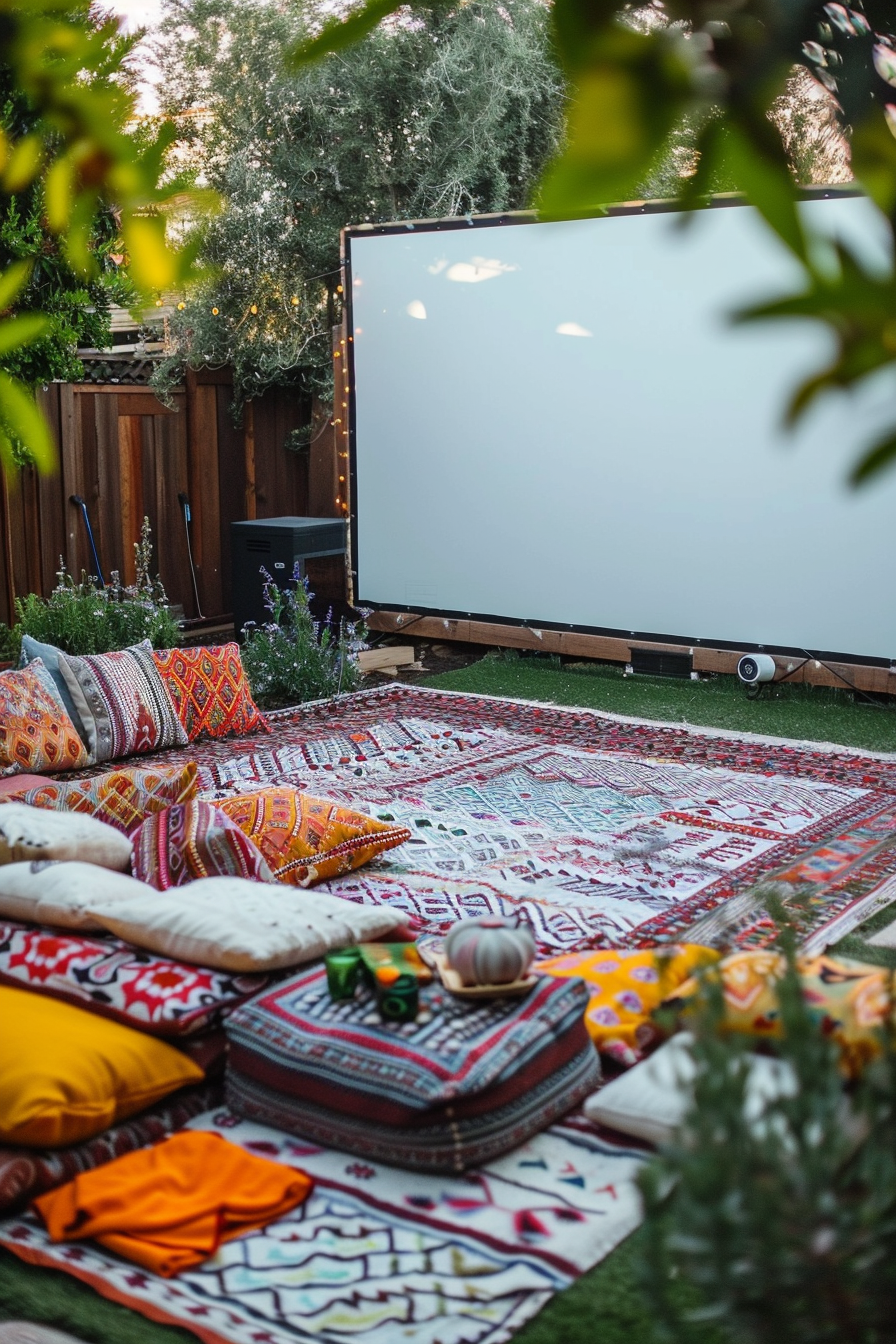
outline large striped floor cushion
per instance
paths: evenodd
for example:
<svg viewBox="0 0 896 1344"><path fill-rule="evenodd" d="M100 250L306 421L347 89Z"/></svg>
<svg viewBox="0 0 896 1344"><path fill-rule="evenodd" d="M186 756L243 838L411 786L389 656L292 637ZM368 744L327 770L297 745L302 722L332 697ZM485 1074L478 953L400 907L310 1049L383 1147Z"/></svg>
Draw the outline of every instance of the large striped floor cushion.
<svg viewBox="0 0 896 1344"><path fill-rule="evenodd" d="M328 994L325 970L318 964L240 1006L228 1020L227 1097L232 1110L245 1117L373 1159L433 1171L454 1171L476 1166L528 1139L581 1101L599 1081L599 1060L583 1023L588 993L581 981L542 977L526 998L482 1001L455 999L437 983L420 988L421 1015L413 1025L381 1022L370 991L361 989L353 1000L333 1003Z"/></svg>

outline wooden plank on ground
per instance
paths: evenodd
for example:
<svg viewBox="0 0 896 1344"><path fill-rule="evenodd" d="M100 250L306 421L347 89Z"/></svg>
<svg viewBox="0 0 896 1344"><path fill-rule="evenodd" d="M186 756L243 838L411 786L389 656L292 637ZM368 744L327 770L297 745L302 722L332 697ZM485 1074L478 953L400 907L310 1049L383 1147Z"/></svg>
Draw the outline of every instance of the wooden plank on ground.
<svg viewBox="0 0 896 1344"><path fill-rule="evenodd" d="M415 651L413 646L395 646L383 646L383 647L362 651L359 655L359 663L362 673L367 673L390 667L397 667L415 662Z"/></svg>

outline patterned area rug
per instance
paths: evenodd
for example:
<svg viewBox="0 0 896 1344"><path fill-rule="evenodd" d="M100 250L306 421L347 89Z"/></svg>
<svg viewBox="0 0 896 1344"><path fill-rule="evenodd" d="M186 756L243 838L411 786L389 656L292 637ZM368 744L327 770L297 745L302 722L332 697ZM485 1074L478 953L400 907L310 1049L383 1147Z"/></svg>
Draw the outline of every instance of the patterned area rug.
<svg viewBox="0 0 896 1344"><path fill-rule="evenodd" d="M798 914L814 949L835 940L896 896L896 761L816 747L626 721L593 713L396 686L272 715L273 735L191 747L155 760L197 759L205 797L216 798L284 781L410 827L413 840L327 889L358 902L389 902L414 914L423 933L438 936L460 915L520 911L532 921L543 954L595 946L638 947L689 937L722 945L761 946L771 934L758 885L771 881ZM0 1224L0 1242L27 1260L62 1268L148 1316L184 1325L212 1344L286 1344L291 1341L433 1344L502 1344L556 1292L608 1254L639 1222L634 1177L643 1158L573 1116L482 1170L447 1179L392 1169L305 1144L219 1112L191 1122L311 1172L317 1183L312 1199L292 1216L227 1246L199 1271L166 1283L90 1246L52 1247L31 1215Z"/></svg>
<svg viewBox="0 0 896 1344"><path fill-rule="evenodd" d="M205 795L212 799L282 781L354 805L412 830L412 841L327 889L360 902L389 902L413 913L426 933L441 934L461 915L520 910L531 920L544 954L590 946L643 947L685 937L718 945L759 946L769 940L771 925L755 887L771 880L802 922L813 951L837 939L896 896L896 761L795 744L624 721L597 714L396 685L272 716L273 736L193 747Z"/></svg>
<svg viewBox="0 0 896 1344"><path fill-rule="evenodd" d="M257 1154L300 1167L315 1178L315 1190L303 1206L264 1230L228 1243L199 1269L166 1282L89 1243L52 1245L33 1213L0 1223L0 1243L27 1261L71 1273L107 1296L154 1319L188 1328L210 1344L343 1344L350 1339L375 1344L502 1344L556 1292L609 1253L641 1220L633 1180L644 1154L606 1141L584 1122L559 1124L486 1168L460 1177L437 1177L365 1162L293 1139L275 1130L240 1121L223 1111L197 1118L189 1127L213 1129Z"/></svg>

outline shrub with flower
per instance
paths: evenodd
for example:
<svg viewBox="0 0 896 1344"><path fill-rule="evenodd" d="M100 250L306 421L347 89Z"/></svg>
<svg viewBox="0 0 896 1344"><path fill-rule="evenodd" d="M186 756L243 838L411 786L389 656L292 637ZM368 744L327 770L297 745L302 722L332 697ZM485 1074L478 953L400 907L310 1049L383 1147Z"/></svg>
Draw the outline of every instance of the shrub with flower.
<svg viewBox="0 0 896 1344"><path fill-rule="evenodd" d="M247 623L242 659L254 697L264 709L328 697L356 689L362 680L358 655L365 646L366 630L363 622L368 612L359 609L359 621L334 620L331 610L323 621L315 618L310 608L311 590L297 562L289 585L282 589L262 566L264 604L272 619L265 624Z"/></svg>

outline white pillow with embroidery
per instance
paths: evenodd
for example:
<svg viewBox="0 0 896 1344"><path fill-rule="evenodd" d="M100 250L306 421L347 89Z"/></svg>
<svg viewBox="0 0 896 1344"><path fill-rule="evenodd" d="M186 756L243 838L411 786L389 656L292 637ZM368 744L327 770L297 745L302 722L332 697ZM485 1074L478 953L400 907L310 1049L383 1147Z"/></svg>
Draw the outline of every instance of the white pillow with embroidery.
<svg viewBox="0 0 896 1344"><path fill-rule="evenodd" d="M313 891L231 877L203 878L163 892L150 888L126 901L92 903L88 913L104 927L125 940L169 958L233 972L250 973L286 968L317 958L329 951L376 939L408 923L408 915L385 906L365 906L327 894L318 888Z"/></svg>
<svg viewBox="0 0 896 1344"><path fill-rule="evenodd" d="M63 928L96 931L103 930L105 926L87 913L90 906L100 900L105 905L143 895L147 885L120 872L88 863L73 861L38 860L0 865L0 916Z"/></svg>
<svg viewBox="0 0 896 1344"><path fill-rule="evenodd" d="M58 811L11 801L0 805L0 864L46 859L78 861L123 872L130 869L132 847L128 837L111 825L81 813Z"/></svg>

